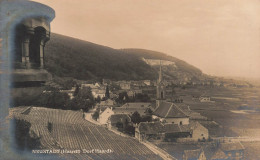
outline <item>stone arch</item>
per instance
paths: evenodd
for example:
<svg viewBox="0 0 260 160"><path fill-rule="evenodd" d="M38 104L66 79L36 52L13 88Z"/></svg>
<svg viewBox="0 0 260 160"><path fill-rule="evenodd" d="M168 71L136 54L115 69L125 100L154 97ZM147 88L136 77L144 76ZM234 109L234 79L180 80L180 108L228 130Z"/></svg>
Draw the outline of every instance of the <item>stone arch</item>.
<svg viewBox="0 0 260 160"><path fill-rule="evenodd" d="M29 50L29 62L31 63L31 67L34 68L43 67L44 50L45 42L47 41L46 37L46 29L43 27L39 26L39 27L34 28L34 34L30 37Z"/></svg>

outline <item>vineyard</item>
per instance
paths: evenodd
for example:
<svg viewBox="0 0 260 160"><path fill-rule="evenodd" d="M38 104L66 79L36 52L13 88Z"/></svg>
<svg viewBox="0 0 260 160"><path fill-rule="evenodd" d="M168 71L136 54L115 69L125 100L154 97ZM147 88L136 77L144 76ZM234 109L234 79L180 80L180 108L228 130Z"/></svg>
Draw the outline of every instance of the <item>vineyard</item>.
<svg viewBox="0 0 260 160"><path fill-rule="evenodd" d="M137 141L136 139L129 137L122 137L116 134L101 126L95 125L87 121L83 117L83 112L77 111L73 111L54 109L50 109L38 107L19 107L10 109L10 114L17 119L22 119L27 121L31 123L31 129L40 139L42 149L51 149L84 150L82 149L90 150L95 149L106 150L110 149L114 152L105 154L93 153L83 154L62 154L61 156L66 158L73 159L98 159L102 160L113 159L160 159L160 157L156 155L145 146ZM52 129L50 131L48 128L49 123L52 125Z"/></svg>

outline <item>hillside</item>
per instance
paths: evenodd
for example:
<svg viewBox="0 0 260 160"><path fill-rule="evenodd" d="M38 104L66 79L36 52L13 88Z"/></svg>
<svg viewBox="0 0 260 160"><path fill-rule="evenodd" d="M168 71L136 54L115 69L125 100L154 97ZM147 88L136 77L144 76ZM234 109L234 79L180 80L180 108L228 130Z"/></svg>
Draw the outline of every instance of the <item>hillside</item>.
<svg viewBox="0 0 260 160"><path fill-rule="evenodd" d="M168 78L178 79L187 76L192 77L201 75L201 71L183 61L159 52L137 49L127 49L119 50L104 46L81 40L53 33L51 36L51 40L46 44L45 51L45 65L47 70L54 75L61 77L71 77L82 80L100 80L104 78L115 80L137 80L148 79L155 80L158 76L158 67L149 65L141 58L162 59L175 62L178 68L169 66L163 68Z"/></svg>
<svg viewBox="0 0 260 160"><path fill-rule="evenodd" d="M183 80L187 78L190 79L200 79L201 76L205 76L201 71L201 70L189 64L184 61L160 52L142 49L122 49L122 51L128 54L134 55L139 57L143 57L146 59L150 59L158 60L162 60L174 62L172 65L167 65L163 67L163 68L164 73L167 79L167 77L170 79L176 79ZM159 67L158 66L154 66L152 67L158 70Z"/></svg>
<svg viewBox="0 0 260 160"><path fill-rule="evenodd" d="M97 159L101 160L128 159L143 159L160 160L161 158L150 150L144 145L138 142L138 140L131 137L125 137L121 136L102 126L95 125L86 120L82 116L82 112L74 111L44 108L42 107L16 107L11 109L10 110L10 114L13 118L26 121L30 123L30 133L35 135L35 137L39 137L40 145L41 149L69 150L73 151L78 150L77 154L50 154L51 157L47 158L48 159L77 159L81 160L85 159L92 160ZM88 153L83 151L90 151L93 149L97 149L101 151L109 151L107 152L100 153L97 151ZM46 155L42 154L38 154L37 156L43 156L39 159L46 159Z"/></svg>

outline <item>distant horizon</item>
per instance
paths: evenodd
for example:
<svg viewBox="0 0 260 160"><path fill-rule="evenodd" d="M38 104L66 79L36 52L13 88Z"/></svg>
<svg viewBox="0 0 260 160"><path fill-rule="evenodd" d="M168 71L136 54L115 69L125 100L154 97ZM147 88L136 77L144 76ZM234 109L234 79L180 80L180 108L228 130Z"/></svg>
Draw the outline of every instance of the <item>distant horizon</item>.
<svg viewBox="0 0 260 160"><path fill-rule="evenodd" d="M66 1L66 3L61 3L57 0L34 0L52 7L56 12L56 17L51 24L52 28L52 32L117 49L132 48L145 49L164 53L182 60L200 69L203 73L214 76L227 77L235 77L260 79L260 62L260 20L258 16L260 13L260 1L254 0L248 2L232 0L230 1L213 1L199 0L195 2L191 1L179 2L181 1L160 2L153 0L149 1L141 0L140 1L128 0L121 1L117 0L106 1L100 0L93 1L87 0Z"/></svg>

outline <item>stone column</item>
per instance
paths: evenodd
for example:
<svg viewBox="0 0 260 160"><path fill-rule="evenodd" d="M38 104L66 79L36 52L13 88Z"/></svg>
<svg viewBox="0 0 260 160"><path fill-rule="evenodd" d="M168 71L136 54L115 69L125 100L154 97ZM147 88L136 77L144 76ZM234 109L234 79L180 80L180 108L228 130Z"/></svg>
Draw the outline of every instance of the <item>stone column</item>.
<svg viewBox="0 0 260 160"><path fill-rule="evenodd" d="M43 40L42 39L39 47L40 47L40 68L42 68L43 70L44 66L44 53L45 41Z"/></svg>
<svg viewBox="0 0 260 160"><path fill-rule="evenodd" d="M30 38L26 36L23 41L22 44L22 65L26 67L26 68L30 68L29 53L29 48Z"/></svg>

